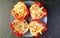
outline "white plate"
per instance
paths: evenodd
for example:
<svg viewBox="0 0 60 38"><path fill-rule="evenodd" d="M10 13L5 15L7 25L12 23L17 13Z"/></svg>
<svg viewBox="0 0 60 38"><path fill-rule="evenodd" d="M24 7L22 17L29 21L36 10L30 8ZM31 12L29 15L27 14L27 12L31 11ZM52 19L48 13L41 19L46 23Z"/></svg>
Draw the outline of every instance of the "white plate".
<svg viewBox="0 0 60 38"><path fill-rule="evenodd" d="M24 3L29 7L35 2L32 1L25 1ZM32 37L31 33L29 31L23 36L26 37ZM39 19L42 21L46 24L47 24L47 17L46 15L43 19ZM29 18L27 19L29 20L25 19L29 22L32 20L30 16L26 18ZM14 19L11 15L11 23Z"/></svg>

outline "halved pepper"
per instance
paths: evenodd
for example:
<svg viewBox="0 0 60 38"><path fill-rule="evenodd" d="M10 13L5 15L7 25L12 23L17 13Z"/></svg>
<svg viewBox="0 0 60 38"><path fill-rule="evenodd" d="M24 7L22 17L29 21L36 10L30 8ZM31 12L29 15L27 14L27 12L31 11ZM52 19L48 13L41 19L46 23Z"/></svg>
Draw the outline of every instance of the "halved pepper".
<svg viewBox="0 0 60 38"><path fill-rule="evenodd" d="M41 35L46 31L47 31L47 29L46 24L37 19L35 19L31 21L29 25L30 33L31 31L32 36L36 36L37 37Z"/></svg>
<svg viewBox="0 0 60 38"><path fill-rule="evenodd" d="M37 19L45 17L47 15L47 11L46 8L44 8L42 4L39 2L35 2L30 8L30 14L32 18L33 19Z"/></svg>
<svg viewBox="0 0 60 38"><path fill-rule="evenodd" d="M27 34L28 28L28 23L24 20L15 20L10 24L12 31L13 31L15 35L19 36L23 36L26 32Z"/></svg>
<svg viewBox="0 0 60 38"><path fill-rule="evenodd" d="M19 20L23 20L29 15L29 11L27 7L24 3L25 2L19 2L15 5L14 5L13 9L10 10L11 14L14 18Z"/></svg>

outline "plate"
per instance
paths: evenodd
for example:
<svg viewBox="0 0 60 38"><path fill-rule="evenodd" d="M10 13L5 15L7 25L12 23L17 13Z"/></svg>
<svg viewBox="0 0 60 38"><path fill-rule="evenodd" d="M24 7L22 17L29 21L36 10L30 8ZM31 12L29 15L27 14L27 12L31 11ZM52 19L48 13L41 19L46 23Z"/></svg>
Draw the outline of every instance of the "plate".
<svg viewBox="0 0 60 38"><path fill-rule="evenodd" d="M33 4L35 3L32 1L26 1L24 2L28 7L28 8ZM39 19L39 20L43 21L46 25L47 23L47 16L43 17L45 18ZM25 37L33 37L30 32L29 30L24 36ZM26 19L26 20L28 23L32 20L30 16L29 15ZM11 23L14 19L11 15Z"/></svg>

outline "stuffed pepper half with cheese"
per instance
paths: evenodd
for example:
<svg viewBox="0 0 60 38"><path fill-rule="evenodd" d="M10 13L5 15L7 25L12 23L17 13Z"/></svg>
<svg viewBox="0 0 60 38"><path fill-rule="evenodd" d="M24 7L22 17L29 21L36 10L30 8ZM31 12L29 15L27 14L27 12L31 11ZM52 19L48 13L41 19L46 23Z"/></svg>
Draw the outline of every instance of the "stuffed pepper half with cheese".
<svg viewBox="0 0 60 38"><path fill-rule="evenodd" d="M45 17L47 14L46 8L44 8L40 2L35 2L30 8L30 14L32 18L33 19L37 19Z"/></svg>
<svg viewBox="0 0 60 38"><path fill-rule="evenodd" d="M42 35L46 30L47 32L47 29L46 24L45 24L39 20L37 19L33 20L32 20L29 25L30 33L31 31L32 36L37 36Z"/></svg>
<svg viewBox="0 0 60 38"><path fill-rule="evenodd" d="M26 16L30 15L29 14L29 11L27 7L24 3L25 2L19 2L15 5L14 5L13 9L10 10L11 14L15 19L22 20L26 18Z"/></svg>
<svg viewBox="0 0 60 38"><path fill-rule="evenodd" d="M11 26L10 24L12 31L13 29L14 34L18 36L23 36L28 30L28 23L24 20L14 20L11 24Z"/></svg>

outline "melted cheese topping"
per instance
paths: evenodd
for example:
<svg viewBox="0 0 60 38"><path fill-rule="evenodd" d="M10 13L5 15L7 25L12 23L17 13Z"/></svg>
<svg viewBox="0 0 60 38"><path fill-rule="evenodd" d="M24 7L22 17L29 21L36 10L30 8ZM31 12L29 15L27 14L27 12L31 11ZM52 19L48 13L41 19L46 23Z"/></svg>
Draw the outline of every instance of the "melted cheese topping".
<svg viewBox="0 0 60 38"><path fill-rule="evenodd" d="M45 7L40 7L36 4L35 4L31 6L30 11L30 12L32 19L36 19L43 18L41 17L47 14L41 10L45 9L43 8Z"/></svg>
<svg viewBox="0 0 60 38"><path fill-rule="evenodd" d="M25 20L21 21L22 20L18 21L20 20L14 20L12 23L13 27L15 28L14 31L14 32L18 31L19 33L23 33L23 34L28 31L28 24Z"/></svg>
<svg viewBox="0 0 60 38"><path fill-rule="evenodd" d="M30 31L32 35L33 36L34 36L38 33L40 33L42 36L42 32L41 32L44 27L42 26L43 25L38 23L33 21L33 23L32 21L29 25Z"/></svg>
<svg viewBox="0 0 60 38"><path fill-rule="evenodd" d="M16 14L18 18L25 16L27 12L26 9L27 11L26 7L27 8L23 2L18 2L15 6L14 4L14 8L11 10L15 12L12 13L12 15L16 16Z"/></svg>

